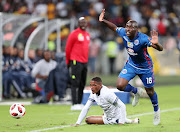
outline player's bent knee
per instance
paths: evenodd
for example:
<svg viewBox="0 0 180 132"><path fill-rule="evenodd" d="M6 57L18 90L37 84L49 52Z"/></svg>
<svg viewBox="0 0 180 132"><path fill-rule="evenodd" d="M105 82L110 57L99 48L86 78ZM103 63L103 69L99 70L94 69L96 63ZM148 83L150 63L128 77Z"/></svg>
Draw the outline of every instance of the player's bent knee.
<svg viewBox="0 0 180 132"><path fill-rule="evenodd" d="M117 89L121 91L124 91L125 87L125 86L121 84L117 84Z"/></svg>
<svg viewBox="0 0 180 132"><path fill-rule="evenodd" d="M90 116L86 118L85 121L87 124L91 124L90 121Z"/></svg>

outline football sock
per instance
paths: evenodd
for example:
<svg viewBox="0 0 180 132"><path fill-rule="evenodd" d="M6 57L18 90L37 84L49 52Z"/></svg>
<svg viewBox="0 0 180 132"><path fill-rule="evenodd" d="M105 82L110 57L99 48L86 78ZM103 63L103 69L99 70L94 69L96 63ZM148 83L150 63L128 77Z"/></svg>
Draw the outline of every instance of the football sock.
<svg viewBox="0 0 180 132"><path fill-rule="evenodd" d="M128 84L124 90L126 92L133 92L135 95L137 92L137 88L132 86L133 85Z"/></svg>
<svg viewBox="0 0 180 132"><path fill-rule="evenodd" d="M158 100L156 92L155 92L153 96L151 97L150 97L152 104L154 108L154 111L158 111L159 107L158 104Z"/></svg>

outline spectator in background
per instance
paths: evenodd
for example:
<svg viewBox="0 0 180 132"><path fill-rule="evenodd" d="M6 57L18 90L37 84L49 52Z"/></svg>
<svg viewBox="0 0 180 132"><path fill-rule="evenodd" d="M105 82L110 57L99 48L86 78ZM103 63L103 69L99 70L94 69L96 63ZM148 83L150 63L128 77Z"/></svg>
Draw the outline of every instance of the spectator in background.
<svg viewBox="0 0 180 132"><path fill-rule="evenodd" d="M157 26L159 22L158 14L155 12L153 12L153 13L148 22L148 23L150 26L150 30L154 30L152 29L157 30Z"/></svg>
<svg viewBox="0 0 180 132"><path fill-rule="evenodd" d="M81 104L82 99L83 95L83 91L86 83L87 69L88 58L89 50L90 36L88 32L86 30L87 26L87 22L85 18L84 17L80 17L78 22L78 26L80 26L72 32L69 36L67 42L65 51L66 53L66 60L67 66L71 68L71 81L72 99L72 105L71 110L81 110L83 106Z"/></svg>
<svg viewBox="0 0 180 132"><path fill-rule="evenodd" d="M15 63L14 64L14 70L12 76L13 74L13 78L15 78L15 82L16 81L20 88L23 92L28 91L30 91L32 87L31 86L32 82L33 84L33 78L31 76L31 69L28 64L24 61L24 50L20 49L22 50L19 50L18 55L18 57Z"/></svg>
<svg viewBox="0 0 180 132"><path fill-rule="evenodd" d="M90 43L89 48L89 63L88 63L90 67L90 73L93 74L95 73L96 63L96 59L99 53L100 48L101 44L100 40L99 40L95 38L94 37Z"/></svg>
<svg viewBox="0 0 180 132"><path fill-rule="evenodd" d="M36 55L34 60L35 62L35 63L42 59L44 57L42 56L43 50L41 49L37 49L36 51Z"/></svg>
<svg viewBox="0 0 180 132"><path fill-rule="evenodd" d="M109 65L109 70L110 74L114 74L116 70L115 67L115 61L118 54L118 45L115 41L111 40L109 41L108 41L104 44L106 44L106 53L109 61L110 67Z"/></svg>
<svg viewBox="0 0 180 132"><path fill-rule="evenodd" d="M28 52L28 59L26 63L27 63L31 70L32 70L35 64L35 51L32 49L31 48Z"/></svg>
<svg viewBox="0 0 180 132"><path fill-rule="evenodd" d="M36 78L36 90L40 92L42 96L45 96L44 88L46 83L46 81L51 70L52 70L56 67L56 63L55 61L51 59L51 55L50 51L46 50L47 51L44 51L43 55L43 59L42 59L36 63L33 69L31 75L32 73L32 76Z"/></svg>
<svg viewBox="0 0 180 132"><path fill-rule="evenodd" d="M10 98L10 90L11 78L12 80L11 75L9 71L10 67L9 60L9 47L3 47L3 64L2 68L3 66L2 71L3 80L2 78L3 85L3 97L7 99L8 98Z"/></svg>
<svg viewBox="0 0 180 132"><path fill-rule="evenodd" d="M65 89L66 89L68 83L69 77L69 75L65 59L65 54L63 53L56 53L54 58L56 60L57 64L56 68L54 69L50 72L48 77L47 80L45 87L45 95L44 102L47 103L48 103L51 98L52 97L53 97L53 101L62 101L64 98Z"/></svg>
<svg viewBox="0 0 180 132"><path fill-rule="evenodd" d="M56 14L58 18L64 18L68 16L68 13L67 4L61 0L58 0L58 2L56 6Z"/></svg>
<svg viewBox="0 0 180 132"><path fill-rule="evenodd" d="M47 11L47 15L49 20L55 19L56 14L55 13L55 3L54 5L53 0L48 0Z"/></svg>
<svg viewBox="0 0 180 132"><path fill-rule="evenodd" d="M162 15L158 18L160 18L160 20L157 26L157 27L159 34L159 35L163 36L166 35L166 27L163 21L163 16Z"/></svg>
<svg viewBox="0 0 180 132"><path fill-rule="evenodd" d="M39 0L39 2L38 0L35 8L33 14L39 16L46 16L47 14L47 5L44 1L43 3L43 0Z"/></svg>

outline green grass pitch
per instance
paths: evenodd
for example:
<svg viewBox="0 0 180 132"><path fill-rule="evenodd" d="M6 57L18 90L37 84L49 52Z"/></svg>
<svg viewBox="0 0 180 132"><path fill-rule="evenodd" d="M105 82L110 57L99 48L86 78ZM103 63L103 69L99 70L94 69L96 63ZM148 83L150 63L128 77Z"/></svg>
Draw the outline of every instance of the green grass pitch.
<svg viewBox="0 0 180 132"><path fill-rule="evenodd" d="M21 119L15 119L10 116L9 111L10 106L6 105L0 105L0 132L24 132L31 131L40 130L48 128L54 128L51 130L44 130L50 132L94 132L92 131L101 132L180 132L180 86L178 85L176 86L159 86L155 89L158 95L159 103L162 112L161 115L161 124L157 126L153 125L153 114L139 116L140 120L140 124L126 124L122 126L116 125L88 125L83 121L83 125L78 126L74 127L75 126L68 126L75 123L79 115L79 111L70 111L70 105L25 105L26 111L25 116ZM147 113L149 112L153 112L153 108L149 99L142 98L139 103L136 107L132 107L131 103L126 105L127 109L127 115L129 116ZM92 106L87 116L92 115L102 115L103 113L102 109L98 106ZM66 127L60 127L64 125ZM59 127L56 130L55 127Z"/></svg>

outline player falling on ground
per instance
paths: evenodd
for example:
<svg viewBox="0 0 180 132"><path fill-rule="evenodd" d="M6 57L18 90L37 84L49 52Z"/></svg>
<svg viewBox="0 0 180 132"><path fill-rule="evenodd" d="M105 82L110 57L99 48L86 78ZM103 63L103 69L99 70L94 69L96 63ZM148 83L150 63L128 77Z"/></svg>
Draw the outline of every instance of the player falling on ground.
<svg viewBox="0 0 180 132"><path fill-rule="evenodd" d="M103 109L104 115L102 116L90 116L86 118L86 123L89 124L117 124L122 125L125 123L139 123L139 119L138 118L132 119L134 120L128 119L127 120L126 113L126 107L124 103L111 91L106 86L102 85L102 81L101 78L97 77L94 77L90 82L90 86L92 91L86 104L82 110L76 123L76 125L80 125L82 121L85 117L87 114L89 109L94 102L95 102Z"/></svg>
<svg viewBox="0 0 180 132"><path fill-rule="evenodd" d="M151 38L146 35L142 33L138 32L138 26L137 22L133 20L129 20L126 24L126 28L118 27L112 23L104 19L105 11L103 8L102 12L99 17L99 21L103 23L112 30L118 33L118 35L122 37L126 48L129 55L129 59L125 65L123 69L119 75L117 81L117 89L127 92L132 92L135 94L134 99L132 103L133 106L136 106L139 101L139 97L140 97L143 91L141 88L136 88L130 85L129 82L132 79L137 75L139 76L143 83L146 91L150 98L154 108L154 117L153 124L157 126L160 122L160 109L158 105L158 100L156 92L154 91L155 77L154 79L153 63L151 58L147 51L147 46L152 47L158 50L158 51L162 51L163 47L158 42L158 34L155 30L151 31Z"/></svg>

